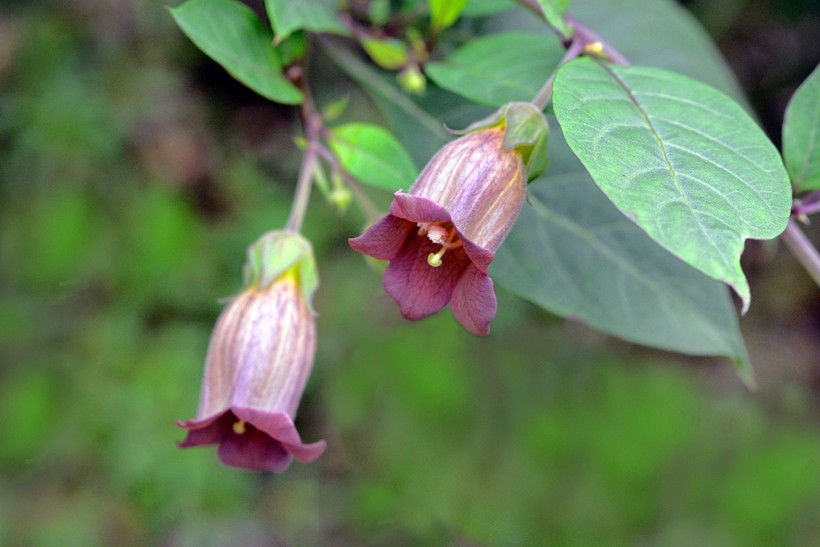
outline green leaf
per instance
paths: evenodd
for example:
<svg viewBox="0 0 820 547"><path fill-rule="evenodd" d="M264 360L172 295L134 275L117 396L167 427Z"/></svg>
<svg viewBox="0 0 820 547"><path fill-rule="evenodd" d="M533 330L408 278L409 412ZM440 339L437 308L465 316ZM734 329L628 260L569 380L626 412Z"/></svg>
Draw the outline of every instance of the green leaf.
<svg viewBox="0 0 820 547"><path fill-rule="evenodd" d="M572 37L574 30L566 25L563 15L568 8L569 0L537 0L540 6L545 19L548 24L557 30L565 37Z"/></svg>
<svg viewBox="0 0 820 547"><path fill-rule="evenodd" d="M799 190L807 190L820 189L820 64L801 85L792 97L786 109L783 130L783 156L794 187Z"/></svg>
<svg viewBox="0 0 820 547"><path fill-rule="evenodd" d="M418 172L406 150L390 132L379 126L361 123L351 123L336 127L331 130L330 147L346 171L361 182L391 192L400 189L408 189L414 182Z"/></svg>
<svg viewBox="0 0 820 547"><path fill-rule="evenodd" d="M283 77L280 58L272 45L272 35L266 30L251 9L234 0L190 0L180 6L170 10L177 24L197 47L228 71L233 77L259 94L273 101L286 104L299 104L302 100L301 92Z"/></svg>
<svg viewBox="0 0 820 547"><path fill-rule="evenodd" d="M488 36L470 41L442 62L433 62L426 65L427 75L439 86L478 103L498 107L508 102L519 101L528 101L535 96L563 57L564 50L556 38L531 33L512 32Z"/></svg>
<svg viewBox="0 0 820 547"><path fill-rule="evenodd" d="M361 40L361 45L373 61L381 67L391 71L403 67L408 61L408 53L406 44L399 40L391 38L381 39L365 38Z"/></svg>
<svg viewBox="0 0 820 547"><path fill-rule="evenodd" d="M513 230L501 247L491 268L493 279L519 296L561 316L579 320L594 328L637 343L694 355L723 355L733 359L746 383L752 382L752 374L733 304L725 286L696 271L659 246L617 210L595 186L559 135L554 135L549 144L551 169L528 187L528 200Z"/></svg>
<svg viewBox="0 0 820 547"><path fill-rule="evenodd" d="M316 33L331 33L343 35L349 34L346 28L337 18L337 2L333 0L265 0L266 11L275 31L277 43L286 38L296 30L303 30Z"/></svg>
<svg viewBox="0 0 820 547"><path fill-rule="evenodd" d="M437 32L446 29L456 22L467 5L467 0L429 0L429 5L431 21L433 29Z"/></svg>
<svg viewBox="0 0 820 547"><path fill-rule="evenodd" d="M785 229L791 209L791 189L780 155L763 132L734 101L708 86L673 73L645 67L610 67L588 59L578 59L563 66L556 75L553 99L554 110L569 145L610 200L663 247L697 269L732 286L742 298L744 313L750 302L749 286L738 262L747 238L766 239L775 237Z"/></svg>

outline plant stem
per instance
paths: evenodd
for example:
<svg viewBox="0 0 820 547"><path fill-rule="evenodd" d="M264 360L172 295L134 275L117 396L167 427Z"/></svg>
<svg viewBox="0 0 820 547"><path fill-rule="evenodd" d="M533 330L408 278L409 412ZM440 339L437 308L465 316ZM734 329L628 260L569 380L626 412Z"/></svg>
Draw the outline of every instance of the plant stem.
<svg viewBox="0 0 820 547"><path fill-rule="evenodd" d="M289 217L285 228L299 233L302 226L309 202L315 169L317 168L318 154L317 145L322 125L321 116L317 113L310 93L304 68L291 75L291 80L299 87L303 94L303 101L300 106L300 113L305 139L308 144L301 163L294 196Z"/></svg>
<svg viewBox="0 0 820 547"><path fill-rule="evenodd" d="M565 17L566 23L575 30L573 40L580 40L583 49L594 44L600 44L602 55L597 56L604 60L608 60L614 64L619 65L629 65L630 63L628 59L599 35L578 21L570 17Z"/></svg>
<svg viewBox="0 0 820 547"><path fill-rule="evenodd" d="M820 212L820 191L815 191L799 199L794 200L792 216L797 217L808 215Z"/></svg>
<svg viewBox="0 0 820 547"><path fill-rule="evenodd" d="M539 91L537 95L532 99L531 104L540 110L544 110L551 100L555 76L557 71L562 65L571 60L578 57L584 50L579 41L573 40L559 64Z"/></svg>
<svg viewBox="0 0 820 547"><path fill-rule="evenodd" d="M310 142L301 162L299 176L297 181L296 190L289 217L287 222L286 229L299 232L303 223L309 201L313 179L314 171L316 167L317 157L317 151L314 144Z"/></svg>
<svg viewBox="0 0 820 547"><path fill-rule="evenodd" d="M802 231L795 219L790 219L787 227L782 237L786 245L803 267L811 276L819 287L820 285L820 254L811 242Z"/></svg>
<svg viewBox="0 0 820 547"><path fill-rule="evenodd" d="M570 17L566 17L567 24L574 29L574 34L570 42L563 40L567 49L566 53L548 79L531 102L535 107L544 110L551 100L555 76L558 69L564 64L586 53L594 48L598 53L593 55L618 65L629 65L629 60L596 33L587 27ZM535 2L528 0L520 0L520 3L543 18L540 8Z"/></svg>

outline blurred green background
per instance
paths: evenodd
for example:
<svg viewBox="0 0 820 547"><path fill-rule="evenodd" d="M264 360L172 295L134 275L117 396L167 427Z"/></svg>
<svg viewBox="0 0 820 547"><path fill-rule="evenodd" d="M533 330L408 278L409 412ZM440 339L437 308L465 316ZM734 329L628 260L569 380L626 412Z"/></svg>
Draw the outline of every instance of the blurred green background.
<svg viewBox="0 0 820 547"><path fill-rule="evenodd" d="M787 253L775 245L751 244L744 259L755 299L743 327L761 387L757 394L746 393L726 362L672 355L627 344L551 316L500 291L500 310L489 339L470 337L446 312L422 323L406 324L381 289L379 277L345 243L363 223L356 213L341 218L315 195L306 230L316 245L323 283L318 296L320 342L316 367L297 420L305 440L327 439L327 454L310 466L295 464L283 475L251 475L220 466L213 449L178 450L183 434L173 423L194 415L208 338L222 298L239 290L245 246L264 231L284 224L299 158L290 136L298 133L294 112L255 97L187 43L160 1L57 0L5 3L0 19L0 545L605 545L743 546L820 545L820 294ZM726 2L698 0L688 3L727 54L775 142L783 110L790 94L817 62L818 17L808 2ZM352 113L367 116L368 102L353 94Z"/></svg>

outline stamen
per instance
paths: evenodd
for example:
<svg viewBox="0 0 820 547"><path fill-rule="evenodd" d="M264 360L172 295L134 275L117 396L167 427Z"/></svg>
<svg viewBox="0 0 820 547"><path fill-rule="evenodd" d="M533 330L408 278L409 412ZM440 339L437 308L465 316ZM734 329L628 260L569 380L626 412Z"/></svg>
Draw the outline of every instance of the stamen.
<svg viewBox="0 0 820 547"><path fill-rule="evenodd" d="M246 431L246 422L242 420L239 420L233 424L232 428L234 432L238 435L243 435Z"/></svg>
<svg viewBox="0 0 820 547"><path fill-rule="evenodd" d="M462 246L461 240L457 237L457 233L455 227L451 228L448 233L446 229L438 225L430 225L428 229L429 230L428 237L432 242L442 246L440 250L436 253L430 253L428 256L428 264L432 267L438 268L442 263L442 258L447 251ZM444 237L446 233L447 237L445 241Z"/></svg>
<svg viewBox="0 0 820 547"><path fill-rule="evenodd" d="M436 268L442 265L442 256L447 252L447 247L443 247L436 253L430 253L428 256L428 264L432 267Z"/></svg>
<svg viewBox="0 0 820 547"><path fill-rule="evenodd" d="M448 231L443 227L439 225L431 225L428 230L427 236L430 241L436 244L445 245L445 236L448 237L448 241L452 235L452 232L448 235Z"/></svg>

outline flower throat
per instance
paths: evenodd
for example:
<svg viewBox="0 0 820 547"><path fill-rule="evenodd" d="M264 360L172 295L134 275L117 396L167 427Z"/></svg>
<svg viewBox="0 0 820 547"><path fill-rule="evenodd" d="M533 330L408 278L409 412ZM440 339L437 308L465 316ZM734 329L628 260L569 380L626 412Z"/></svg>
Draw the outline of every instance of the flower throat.
<svg viewBox="0 0 820 547"><path fill-rule="evenodd" d="M442 259L447 250L455 249L462 246L462 242L458 236L455 227L451 224L449 230L438 222L431 223L418 223L419 230L417 235L426 236L434 244L441 245L441 249L437 252L428 254L428 264L432 267L436 268L442 265Z"/></svg>

